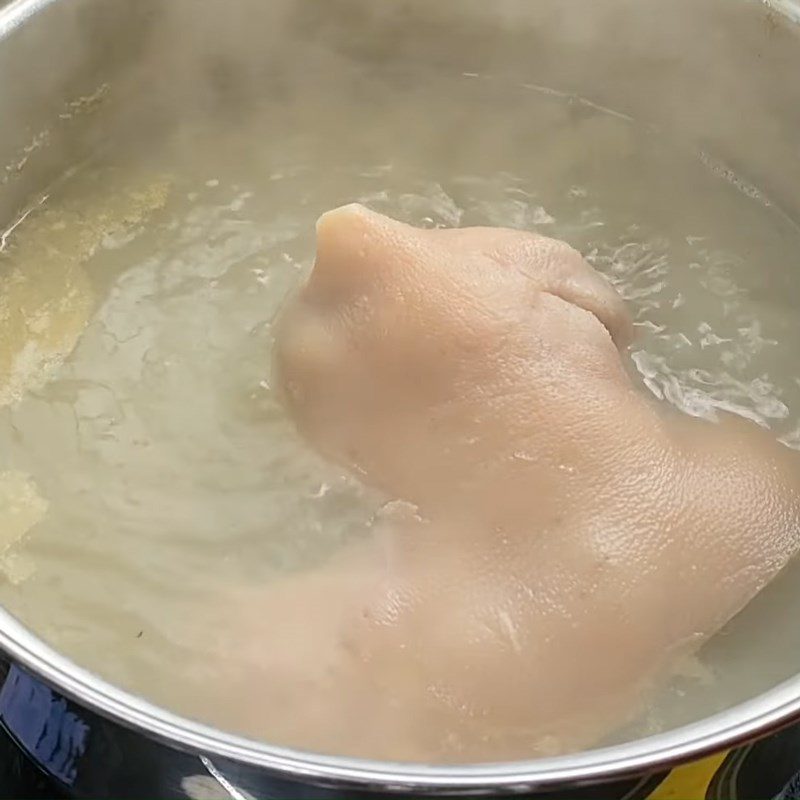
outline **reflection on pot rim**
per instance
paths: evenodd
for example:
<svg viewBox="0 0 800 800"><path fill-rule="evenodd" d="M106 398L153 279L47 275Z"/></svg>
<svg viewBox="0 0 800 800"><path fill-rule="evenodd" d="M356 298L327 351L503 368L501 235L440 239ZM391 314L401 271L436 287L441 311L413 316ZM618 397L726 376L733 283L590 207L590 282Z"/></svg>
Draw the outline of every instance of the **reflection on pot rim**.
<svg viewBox="0 0 800 800"><path fill-rule="evenodd" d="M797 0L765 0L765 3L795 22L800 22L800 2Z"/></svg>

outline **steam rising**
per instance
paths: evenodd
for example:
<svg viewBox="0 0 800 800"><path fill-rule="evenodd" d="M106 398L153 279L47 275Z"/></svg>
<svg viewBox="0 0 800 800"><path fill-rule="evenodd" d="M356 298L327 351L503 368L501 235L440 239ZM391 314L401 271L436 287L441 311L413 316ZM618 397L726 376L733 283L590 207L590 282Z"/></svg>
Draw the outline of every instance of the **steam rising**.
<svg viewBox="0 0 800 800"><path fill-rule="evenodd" d="M389 0L379 3L362 0L174 0L104 1L54 2L37 22L13 33L0 52L0 94L5 118L21 121L0 131L0 165L12 161L42 127L50 126L66 100L90 93L108 79L112 89L97 129L80 124L52 131L50 146L26 167L32 181L44 181L58 165L94 151L110 135L139 141L160 135L193 115L236 124L237 115L258 102L289 101L314 125L316 107L346 102L355 75L368 73L372 63L424 66L458 75L492 76L516 85L528 83L570 93L671 130L713 152L797 218L796 186L800 184L800 169L794 148L800 121L800 34L773 11L755 0L606 0L589 3L578 0L503 0L492 4L479 0ZM59 53L59 74L30 68L43 50ZM465 118L478 127L485 109L465 109ZM23 204L18 196L8 216Z"/></svg>

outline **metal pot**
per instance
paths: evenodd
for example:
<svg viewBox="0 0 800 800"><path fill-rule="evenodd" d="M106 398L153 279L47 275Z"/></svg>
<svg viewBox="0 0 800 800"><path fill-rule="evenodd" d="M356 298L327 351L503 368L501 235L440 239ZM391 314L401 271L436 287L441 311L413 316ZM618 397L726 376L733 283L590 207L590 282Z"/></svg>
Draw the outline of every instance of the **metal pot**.
<svg viewBox="0 0 800 800"><path fill-rule="evenodd" d="M329 0L324 4L303 0L16 0L0 10L0 220L10 219L37 192L112 137L154 136L185 113L221 113L251 97L263 76L313 42L325 41L370 64L376 59L425 63L432 69L478 73L549 86L657 125L710 154L722 176L745 176L789 216L800 218L800 52L800 7L792 0L777 0L770 7L754 0L537 0L448 0L434 4L418 0ZM366 796L387 793L412 796L506 793L577 797L640 797L674 765L745 742L800 719L800 677L791 677L718 714L656 736L603 749L548 760L458 767L387 764L293 752L238 738L173 715L111 686L59 655L9 615L0 610L0 720L18 744L65 793L79 797L309 797ZM176 41L194 41L196 50L174 47Z"/></svg>

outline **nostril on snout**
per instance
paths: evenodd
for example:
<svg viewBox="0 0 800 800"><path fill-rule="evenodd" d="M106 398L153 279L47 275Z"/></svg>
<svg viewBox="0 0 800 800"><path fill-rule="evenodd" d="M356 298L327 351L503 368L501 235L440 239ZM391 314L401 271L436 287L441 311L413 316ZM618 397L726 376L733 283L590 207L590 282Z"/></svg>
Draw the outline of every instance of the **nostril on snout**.
<svg viewBox="0 0 800 800"><path fill-rule="evenodd" d="M316 224L316 238L318 259L321 256L327 257L350 253L369 233L371 227L381 217L358 203L351 203L326 212L319 217Z"/></svg>
<svg viewBox="0 0 800 800"><path fill-rule="evenodd" d="M324 234L331 226L335 226L344 222L349 218L363 218L368 216L372 213L364 206L359 203L354 202L337 207L322 214L318 219L316 225L317 235Z"/></svg>
<svg viewBox="0 0 800 800"><path fill-rule="evenodd" d="M377 261L374 246L382 217L355 203L325 213L317 220L316 258L308 289L321 305L331 305L341 301L360 286L361 282L370 278L374 273Z"/></svg>

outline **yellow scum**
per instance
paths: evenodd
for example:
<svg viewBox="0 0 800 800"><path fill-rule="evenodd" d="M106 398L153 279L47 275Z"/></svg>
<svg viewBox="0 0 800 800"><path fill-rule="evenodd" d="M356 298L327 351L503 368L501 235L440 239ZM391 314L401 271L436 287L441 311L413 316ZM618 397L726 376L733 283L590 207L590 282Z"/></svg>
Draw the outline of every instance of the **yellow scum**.
<svg viewBox="0 0 800 800"><path fill-rule="evenodd" d="M43 204L29 212L4 240L0 253L0 407L14 403L25 392L42 385L74 348L95 307L94 292L84 267L107 237L130 231L167 203L170 185L168 177L132 179L105 171L88 186L80 186L71 194L78 197L66 203Z"/></svg>
<svg viewBox="0 0 800 800"><path fill-rule="evenodd" d="M68 201L43 202L29 210L0 238L0 409L14 404L27 392L42 387L74 349L95 308L95 292L84 267L107 237L133 232L167 202L171 181L165 177L119 175L118 171L104 171L86 180L78 179ZM32 569L19 555L9 551L46 515L48 504L29 477L15 470L0 471L0 568L13 583L24 580Z"/></svg>

